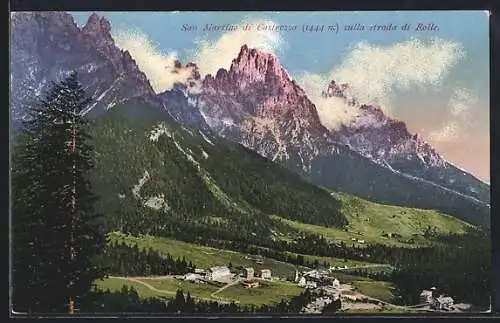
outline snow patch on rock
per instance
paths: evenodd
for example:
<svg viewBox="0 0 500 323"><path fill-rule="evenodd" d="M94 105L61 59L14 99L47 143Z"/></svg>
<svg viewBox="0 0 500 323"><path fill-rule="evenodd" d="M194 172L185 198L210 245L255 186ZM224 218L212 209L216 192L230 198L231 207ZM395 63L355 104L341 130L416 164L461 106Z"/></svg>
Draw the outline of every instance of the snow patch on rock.
<svg viewBox="0 0 500 323"><path fill-rule="evenodd" d="M164 123L160 123L159 125L152 130L151 131L149 134L149 140L152 141L158 141L158 140L161 135L165 135L170 138L173 136Z"/></svg>
<svg viewBox="0 0 500 323"><path fill-rule="evenodd" d="M150 180L150 175L147 170L145 170L143 175L139 180L138 184L133 187L132 192L135 198L140 198L140 191L141 189L148 180Z"/></svg>
<svg viewBox="0 0 500 323"><path fill-rule="evenodd" d="M213 146L214 146L214 144L200 129L199 132L200 134L206 142Z"/></svg>
<svg viewBox="0 0 500 323"><path fill-rule="evenodd" d="M170 208L167 203L166 203L164 194L162 193L157 196L153 196L148 198L144 203L144 205L148 207L156 210L160 210L162 209L166 211L168 211Z"/></svg>

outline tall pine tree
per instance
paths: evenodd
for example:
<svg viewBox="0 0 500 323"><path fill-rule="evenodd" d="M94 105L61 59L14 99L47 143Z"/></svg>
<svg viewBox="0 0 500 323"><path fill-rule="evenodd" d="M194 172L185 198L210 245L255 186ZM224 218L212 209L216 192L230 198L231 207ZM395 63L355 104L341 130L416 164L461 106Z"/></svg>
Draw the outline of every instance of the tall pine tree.
<svg viewBox="0 0 500 323"><path fill-rule="evenodd" d="M104 233L100 229L99 223L100 215L93 210L96 197L92 194L89 178L93 165L92 158L93 150L89 145L88 122L80 113L89 102L81 86L78 82L76 72L72 74L60 83L53 83L50 91L31 112L30 118L23 122L21 134L15 138L12 160L12 264L13 310L35 312L61 312L71 310L71 305L80 297L84 297L91 290L93 281L104 276L104 272L94 265L93 258L104 249L106 241Z"/></svg>

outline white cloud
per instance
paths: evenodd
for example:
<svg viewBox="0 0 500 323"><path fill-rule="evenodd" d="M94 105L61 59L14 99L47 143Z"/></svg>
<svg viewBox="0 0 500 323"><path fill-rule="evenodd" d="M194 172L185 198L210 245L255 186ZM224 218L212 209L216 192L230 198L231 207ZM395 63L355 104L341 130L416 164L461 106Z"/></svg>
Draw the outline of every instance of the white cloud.
<svg viewBox="0 0 500 323"><path fill-rule="evenodd" d="M449 71L464 55L464 51L459 43L436 38L432 38L429 42L413 39L388 46L381 46L373 45L363 42L356 44L341 64L332 70L330 77L341 83L348 83L352 90L352 94L358 98L360 102L388 105L388 99L392 91L396 89L405 90L414 85L439 85Z"/></svg>
<svg viewBox="0 0 500 323"><path fill-rule="evenodd" d="M449 101L450 111L451 114L456 117L460 117L465 120L469 115L468 113L471 109L473 104L475 104L478 100L477 96L469 90L465 88L456 88L454 91L452 96Z"/></svg>
<svg viewBox="0 0 500 323"><path fill-rule="evenodd" d="M136 62L140 70L144 72L148 78L155 92L158 93L172 89L173 85L177 82L185 83L191 75L191 68L175 68L175 61L177 57L176 52L166 53L162 52L145 34L135 30L119 30L112 35L118 47L123 50L128 50L132 57Z"/></svg>
<svg viewBox="0 0 500 323"><path fill-rule="evenodd" d="M197 47L192 54L191 60L196 63L202 76L209 74L214 75L220 68L224 68L228 69L233 59L237 57L242 45L247 44L249 48L254 48L259 49L265 52L276 54L282 44L283 40L279 32L259 31L255 30L251 32L245 31L239 29L231 32L224 33L221 37L214 41L209 41L205 39L196 41ZM273 22L265 21L250 21L251 24L256 25L261 23L270 24L274 24Z"/></svg>
<svg viewBox="0 0 500 323"><path fill-rule="evenodd" d="M450 110L451 118L439 129L430 133L429 140L436 142L450 142L458 139L466 127L468 122L470 122L471 118L470 112L473 104L477 102L478 98L468 89L459 87L454 89L453 93L450 98L448 105Z"/></svg>
<svg viewBox="0 0 500 323"><path fill-rule="evenodd" d="M452 141L457 139L459 134L459 125L457 121L452 120L445 123L441 129L435 131L430 133L429 138L430 141L437 142L447 142Z"/></svg>
<svg viewBox="0 0 500 323"><path fill-rule="evenodd" d="M341 124L347 123L358 115L358 110L356 107L348 106L344 99L332 97L328 98L323 96L322 92L326 90L331 80L325 77L315 74L305 73L297 79L298 84L303 88L309 98L315 105L322 124L330 130L338 129Z"/></svg>
<svg viewBox="0 0 500 323"><path fill-rule="evenodd" d="M413 86L439 86L453 66L464 56L464 49L457 43L436 38L432 38L429 42L413 39L388 46L371 45L365 42L355 44L339 65L335 66L327 76L306 73L298 78L298 82L304 89L317 108L322 122L325 126L331 129L337 128L340 123L347 123L357 117L359 111L352 107L347 107L339 98L324 98L321 94L327 87L330 81L334 80L339 84L345 83L349 86L345 95L356 98L359 103L379 105L386 113L390 113L391 105L391 95L394 90L407 90ZM463 89L457 89L450 104L457 111L468 105L473 96L467 91ZM455 129L455 125L448 125L446 132Z"/></svg>

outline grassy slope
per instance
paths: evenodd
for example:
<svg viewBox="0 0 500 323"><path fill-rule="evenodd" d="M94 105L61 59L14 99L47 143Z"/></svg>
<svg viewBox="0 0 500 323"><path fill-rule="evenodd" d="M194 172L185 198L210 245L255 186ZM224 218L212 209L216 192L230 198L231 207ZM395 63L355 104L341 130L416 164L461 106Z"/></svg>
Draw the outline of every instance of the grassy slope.
<svg viewBox="0 0 500 323"><path fill-rule="evenodd" d="M355 290L363 294L389 303L393 302L395 296L394 293L394 288L392 284L388 282L368 280L354 280L353 283Z"/></svg>
<svg viewBox="0 0 500 323"><path fill-rule="evenodd" d="M211 294L218 290L220 288L214 285L206 284L202 284L193 282L185 281L174 279L145 279L141 281L149 284L157 289L162 290L170 291L174 293L179 289L183 291L186 295L189 292L191 296L201 298L211 298Z"/></svg>
<svg viewBox="0 0 500 323"><path fill-rule="evenodd" d="M351 284L355 290L362 294L385 301L389 303L392 303L396 297L393 283L382 281L377 281L369 278L350 275L339 272L335 272L331 275L337 278L342 283L347 284Z"/></svg>
<svg viewBox="0 0 500 323"><path fill-rule="evenodd" d="M157 297L167 299L172 299L178 289L182 290L185 294L189 293L194 299L212 300L216 301L220 300L228 302L234 301L240 304L252 304L257 305L277 303L283 299L287 299L300 294L303 289L290 282L262 282L258 288L252 289L246 289L240 284L232 286L214 295L211 295L220 288L207 284L202 284L172 279L143 279L144 282L159 290L171 292L169 293L163 293L151 290L139 283L127 280L114 278L107 278L96 282L97 287L102 290L119 291L125 286L134 287L141 298Z"/></svg>
<svg viewBox="0 0 500 323"><path fill-rule="evenodd" d="M147 279L141 280L159 290L167 291L171 293L161 293L150 289L141 283L119 278L111 277L96 281L96 285L99 289L104 290L108 289L112 292L121 290L123 286L134 287L141 298L159 297L169 299L174 298L177 290L180 289L185 293L189 292L193 298L205 298L203 299L211 298L210 294L216 291L218 287L210 285L204 284L203 285L174 279Z"/></svg>
<svg viewBox="0 0 500 323"><path fill-rule="evenodd" d="M298 230L320 234L333 241L342 241L349 245L363 246L363 245L351 239L364 240L368 243L378 243L392 246L409 247L428 245L430 242L423 237L425 230L429 227L441 233L464 233L473 226L456 218L431 210L425 210L378 204L345 194L333 193L334 197L342 202L342 214L350 221L346 231L339 229L312 225L286 219L276 216L271 216ZM381 236L384 232L401 234L400 238L390 238Z"/></svg>
<svg viewBox="0 0 500 323"><path fill-rule="evenodd" d="M311 255L302 255L306 261L313 262L317 259L320 265L321 265L325 262L333 266L346 266L350 268L354 267L358 267L362 268L366 267L375 268L388 269L392 268L390 265L373 263L362 261L348 259L344 259L332 257L326 257ZM297 255L296 253L292 253L288 252L290 254Z"/></svg>
<svg viewBox="0 0 500 323"><path fill-rule="evenodd" d="M232 251L212 248L199 245L161 237L156 237L145 235L138 237L129 236L116 232L108 234L112 241L125 242L128 244L133 244L137 243L140 248L151 248L161 253L169 253L174 257L185 257L187 261L192 261L194 265L200 268L207 268L215 266L227 265L231 262L233 266L253 267L256 271L264 268L271 269L273 274L285 277L296 274L294 265L266 258L264 259L263 264L258 264L250 259L246 259L247 254Z"/></svg>
<svg viewBox="0 0 500 323"><path fill-rule="evenodd" d="M246 289L241 285L235 285L228 288L219 293L218 295L227 299L233 299L239 301L240 304L251 304L258 305L278 303L283 299L291 298L298 295L304 290L291 282L260 282L260 286L257 288Z"/></svg>
<svg viewBox="0 0 500 323"><path fill-rule="evenodd" d="M141 284L136 282L113 278L106 278L101 280L97 280L95 283L97 288L103 291L108 290L111 292L117 292L121 291L122 287L125 286L134 287L138 294L141 298L160 297L172 298L172 295L162 294L161 295L158 293L149 289L145 286Z"/></svg>

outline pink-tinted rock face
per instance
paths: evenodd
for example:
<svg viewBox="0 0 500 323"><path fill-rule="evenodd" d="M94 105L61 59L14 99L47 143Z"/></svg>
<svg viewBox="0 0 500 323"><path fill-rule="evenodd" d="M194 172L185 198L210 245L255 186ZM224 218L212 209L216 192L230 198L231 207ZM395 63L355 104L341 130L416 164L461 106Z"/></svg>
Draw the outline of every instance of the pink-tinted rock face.
<svg viewBox="0 0 500 323"><path fill-rule="evenodd" d="M217 102L219 110L218 114L235 118L239 120L246 117L264 118L270 120L282 120L289 118L299 119L303 122L307 122L310 127L317 127L319 131L324 131L315 108L302 89L291 80L288 74L274 55L260 52L254 49L249 49L245 44L236 59L234 59L229 70L220 69L214 77L209 74L205 79L203 85L203 98L208 101Z"/></svg>
<svg viewBox="0 0 500 323"><path fill-rule="evenodd" d="M405 122L388 116L378 105L360 104L349 92L349 86L345 84L338 85L335 81L331 81L330 85L323 93L323 97L334 97L343 99L353 109L357 109L359 113L357 117L348 123L341 126L339 130L335 132L335 138L348 146L353 150L383 166L412 176L485 201L489 201L489 190L488 186L466 173L458 169L446 161L441 154L437 151L419 135L410 133Z"/></svg>
<svg viewBox="0 0 500 323"><path fill-rule="evenodd" d="M146 76L138 68L135 62L127 51L123 51L116 47L110 32L111 26L107 20L95 14L91 15L85 25L80 29L75 23L71 14L60 12L19 12L13 14L11 18L11 88L13 100L12 107L15 117L21 117L29 109L30 101L46 90L50 81L59 81L72 71L77 71L79 80L85 88L88 95L93 97L94 101L88 108L88 112L98 114L127 99L137 97L143 97L146 101L155 102L155 94Z"/></svg>
<svg viewBox="0 0 500 323"><path fill-rule="evenodd" d="M382 109L375 105L359 104L357 100L348 94L348 84L338 85L335 81L331 81L330 85L323 93L323 97L335 97L344 99L351 108L359 110L358 117L347 124L342 125L338 132L338 137L343 143L347 144L353 149L365 156L370 158L382 164L391 164L398 162L414 160L422 167L446 167L446 162L442 156L420 137L416 134L411 134L408 130L405 122L392 118L384 113Z"/></svg>
<svg viewBox="0 0 500 323"><path fill-rule="evenodd" d="M215 76L207 75L204 80L200 99L202 103L200 107L208 122L220 134L235 138L244 145L274 160L286 160L292 150L300 152L304 169L310 168L310 162L319 151L319 146L325 141L328 131L321 123L314 105L307 97L303 90L293 81L274 55L251 49L244 45L241 49L237 58L233 60L229 70L220 69Z"/></svg>
<svg viewBox="0 0 500 323"><path fill-rule="evenodd" d="M382 167L433 183L472 196L487 199L488 192L487 187L471 176L459 170L449 163L420 136L410 133L405 123L390 117L379 107L375 105L360 104L351 94L348 84L342 84L332 81L323 93L324 97L334 97L343 99L350 108L358 110L359 116L347 124L342 125L339 130L329 131L321 123L316 109L303 90L293 81L274 55L251 49L244 45L228 70L220 69L215 76L207 75L203 83L200 108L208 123L220 134L235 140L269 158L283 163L293 159L296 166L307 174L316 171L311 167L319 155L326 156L338 150L338 146L347 147Z"/></svg>
<svg viewBox="0 0 500 323"><path fill-rule="evenodd" d="M85 111L90 115L97 115L126 100L137 97L161 107L180 123L203 127L205 119L213 130L299 173L318 185L387 203L449 211L464 210L462 216L466 218L478 210L467 197L456 195L456 191L484 200L489 200L489 190L471 176L447 163L422 139L409 133L404 123L390 118L378 107L360 104L349 95L349 86L332 82L322 95L344 98L350 106L361 111L359 118L335 132L330 131L321 124L316 108L304 92L291 78L275 56L243 46L228 70L221 69L214 76L208 75L202 80L195 64L190 63L183 67L181 62L176 63L174 72L192 68L193 74L186 84L177 84L171 91L155 94L144 73L140 71L130 54L116 47L110 33L109 21L96 15L91 15L86 25L79 29L70 14L58 12L22 12L11 15L11 107L14 119L22 117L51 81L59 81L72 71L78 72L79 80L94 101ZM422 183L422 179L439 185ZM447 192L441 186L451 188ZM411 179L401 173L410 174Z"/></svg>

